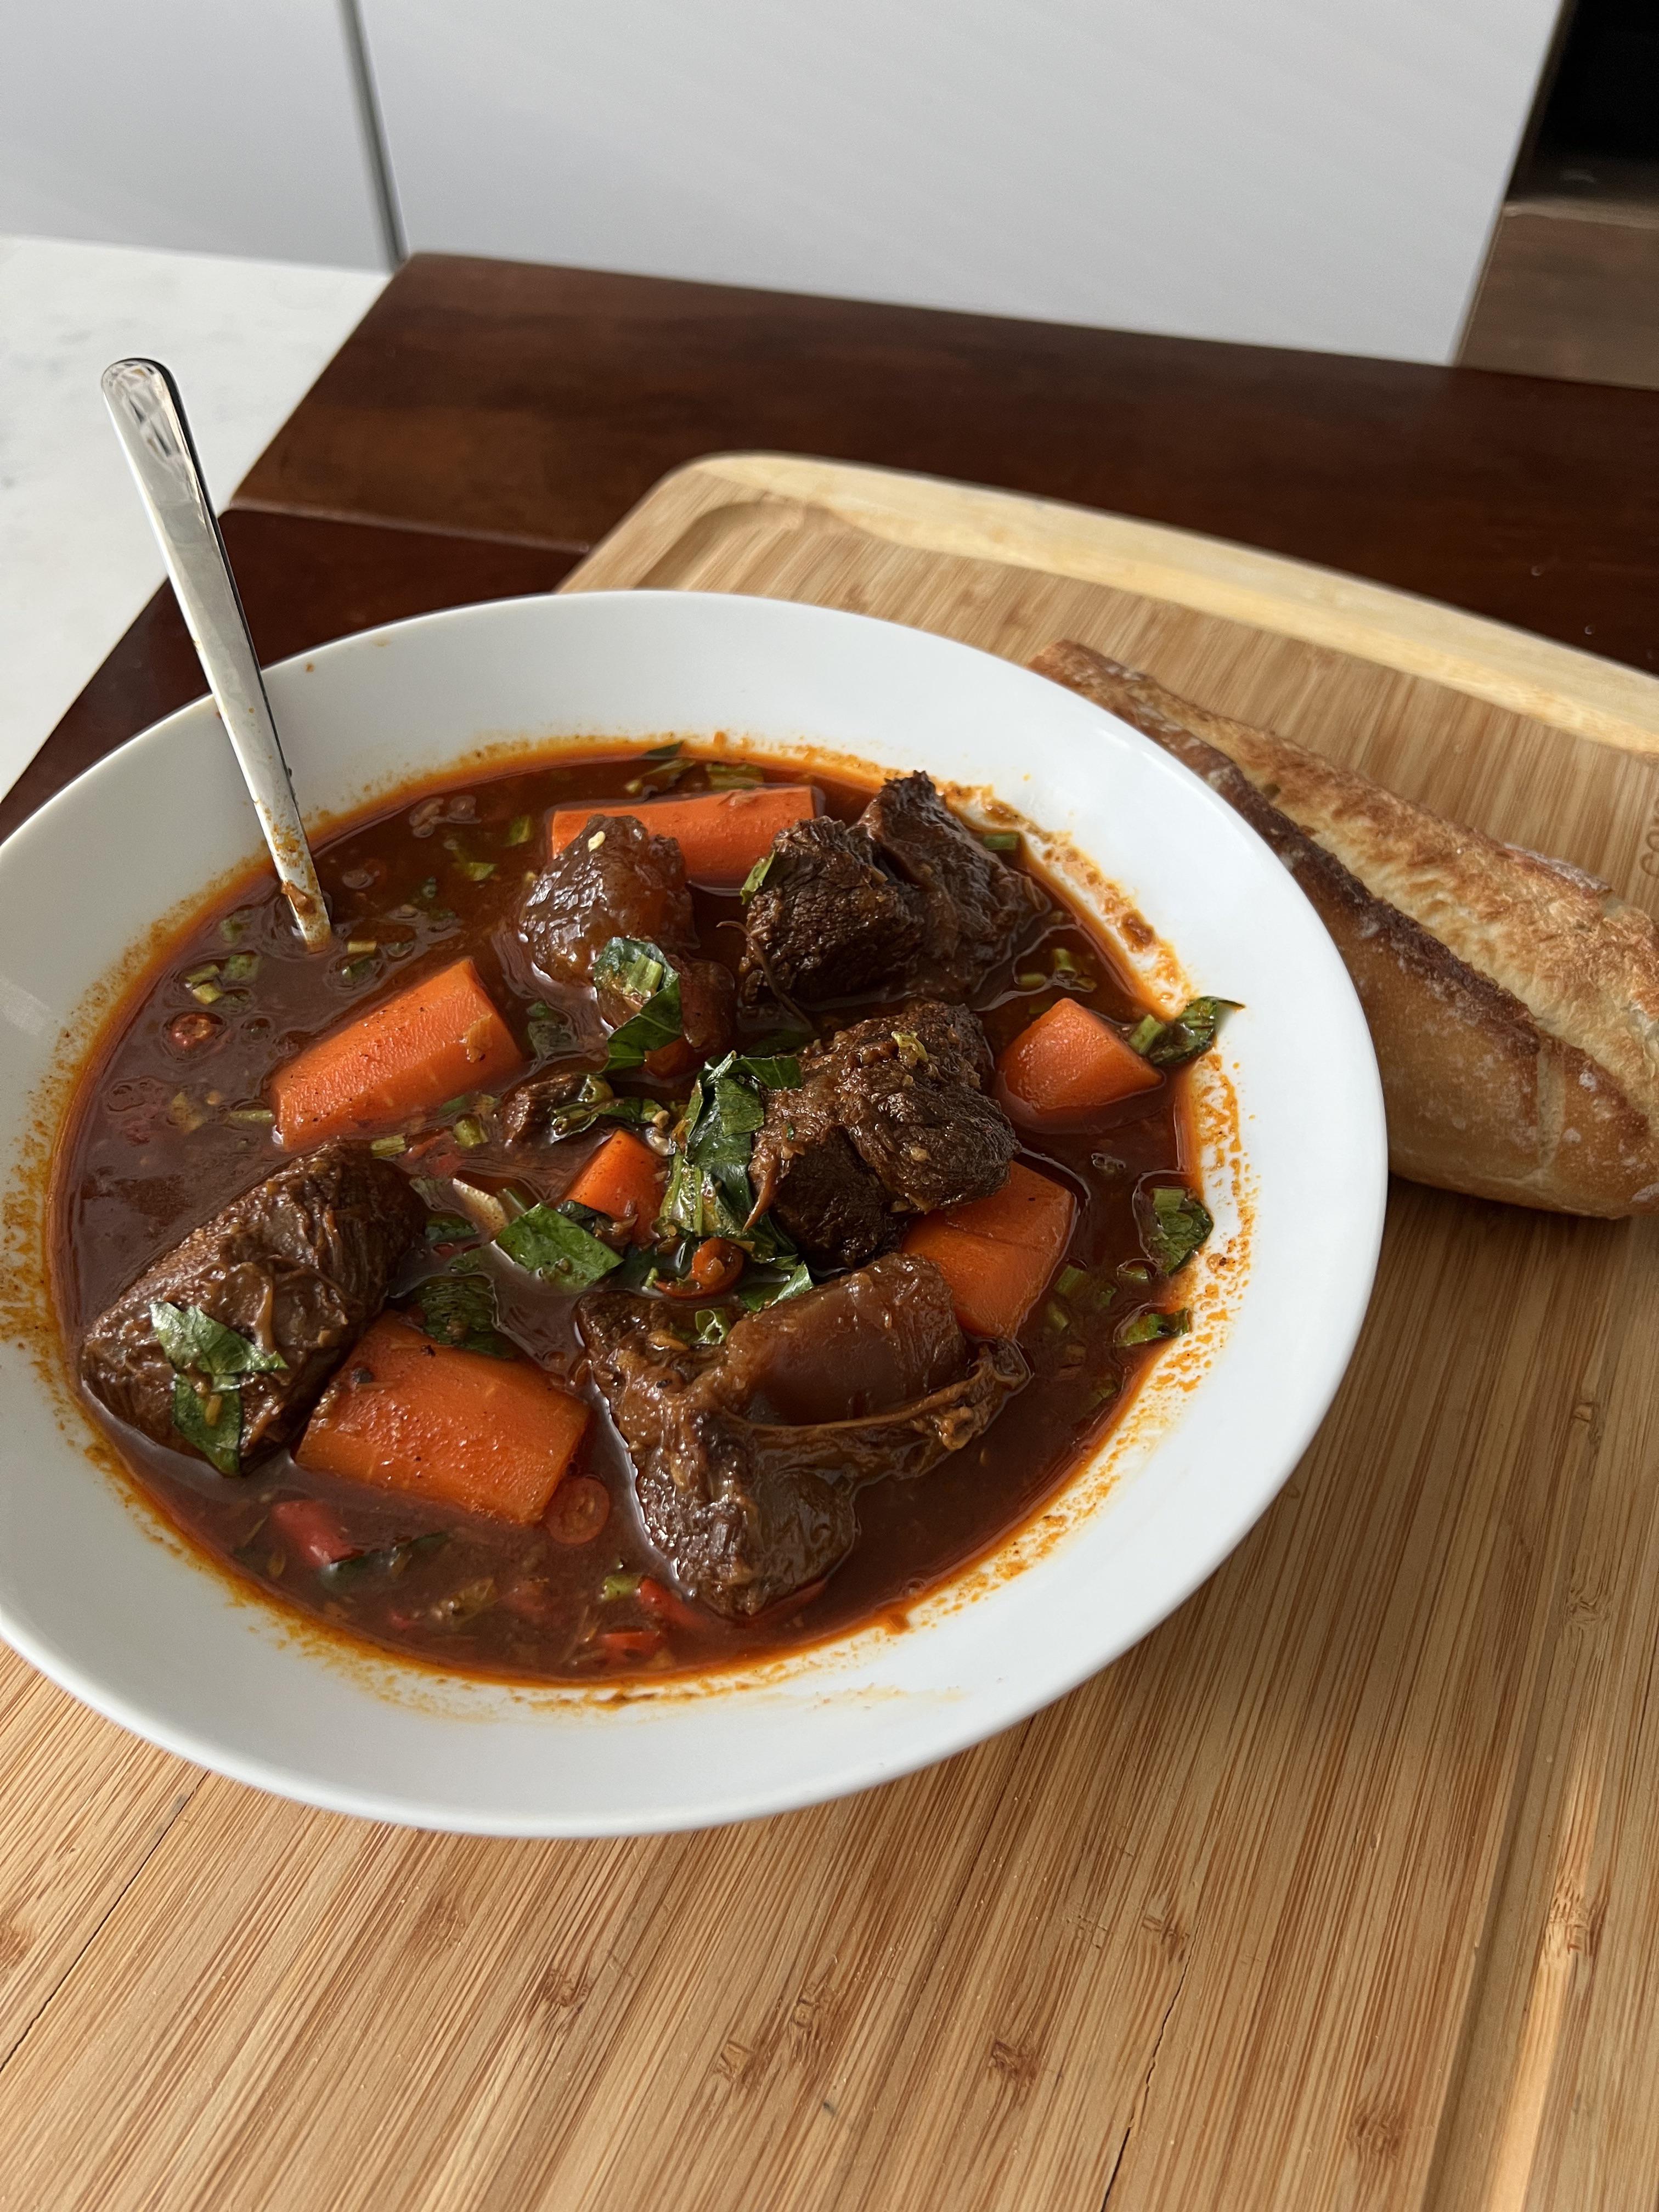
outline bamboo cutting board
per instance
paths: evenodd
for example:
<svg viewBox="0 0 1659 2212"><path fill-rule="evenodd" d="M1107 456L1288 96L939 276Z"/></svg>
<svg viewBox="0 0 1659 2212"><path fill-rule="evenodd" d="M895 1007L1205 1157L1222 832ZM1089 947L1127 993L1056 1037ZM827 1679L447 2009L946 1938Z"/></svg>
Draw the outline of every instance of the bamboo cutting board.
<svg viewBox="0 0 1659 2212"><path fill-rule="evenodd" d="M1659 1225L1555 1220L1396 1184L1374 1305L1352 1368L1316 1443L1254 1534L1180 1613L1104 1674L1030 1722L927 1773L824 1809L702 1836L580 1846L415 1836L276 1803L133 1742L6 1657L0 1682L0 2207L122 2212L677 2206L678 2212L1267 2212L1267 2208L1650 2208L1659 2183L1658 1510ZM1623 669L1291 562L1036 502L829 465L749 456L697 465L659 485L586 562L569 585L753 591L875 612L1022 658L1062 634L1097 645L1221 711L1273 724L1452 814L1578 861L1659 912L1659 685Z"/></svg>

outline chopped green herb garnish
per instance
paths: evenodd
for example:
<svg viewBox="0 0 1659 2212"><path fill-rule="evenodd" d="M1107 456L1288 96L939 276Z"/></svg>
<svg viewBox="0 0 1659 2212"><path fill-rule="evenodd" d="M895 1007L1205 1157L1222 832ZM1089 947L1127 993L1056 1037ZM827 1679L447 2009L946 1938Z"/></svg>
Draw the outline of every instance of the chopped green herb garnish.
<svg viewBox="0 0 1659 2212"><path fill-rule="evenodd" d="M434 901L438 895L438 879L434 875L425 879L416 890L415 896L424 902Z"/></svg>
<svg viewBox="0 0 1659 2212"><path fill-rule="evenodd" d="M665 1127L668 1111L655 1099L631 1096L617 1097L601 1076L589 1074L573 1099L546 1109L544 1119L549 1141L556 1143L585 1132L599 1120L613 1120L626 1126L644 1127L661 1121Z"/></svg>
<svg viewBox="0 0 1659 2212"><path fill-rule="evenodd" d="M233 953L223 962L221 971L223 979L232 983L251 982L258 974L261 963L259 954L247 951Z"/></svg>
<svg viewBox="0 0 1659 2212"><path fill-rule="evenodd" d="M462 857L455 861L456 869L468 880L474 883L484 882L495 872L495 862Z"/></svg>
<svg viewBox="0 0 1659 2212"><path fill-rule="evenodd" d="M766 851L751 866L740 888L739 897L746 904L758 891L764 883L775 857L775 845Z"/></svg>
<svg viewBox="0 0 1659 2212"><path fill-rule="evenodd" d="M467 1115L458 1118L453 1124L451 1133L456 1143L465 1149L476 1149L488 1142L487 1134L481 1123L474 1115Z"/></svg>
<svg viewBox="0 0 1659 2212"><path fill-rule="evenodd" d="M429 1214L424 1227L425 1238L429 1243L440 1244L471 1239L477 1233L473 1224L465 1217L448 1212Z"/></svg>
<svg viewBox="0 0 1659 2212"><path fill-rule="evenodd" d="M1185 1335L1190 1329L1190 1312L1185 1309L1169 1311L1148 1309L1133 1316L1118 1326L1114 1341L1121 1346L1131 1346Z"/></svg>
<svg viewBox="0 0 1659 2212"><path fill-rule="evenodd" d="M793 1057L815 1041L811 1028L791 1024L769 1031L751 1046L747 1062L752 1066L769 1056Z"/></svg>
<svg viewBox="0 0 1659 2212"><path fill-rule="evenodd" d="M234 1477L240 1472L241 1401L240 1389L233 1384L210 1386L200 1393L183 1374L174 1375L172 1410L173 1426L184 1441L198 1449L222 1474Z"/></svg>
<svg viewBox="0 0 1659 2212"><path fill-rule="evenodd" d="M682 1035L680 978L665 952L649 941L617 936L609 940L593 962L592 979L597 988L621 999L633 1011L609 1038L606 1072L625 1071L642 1066L647 1054L676 1042Z"/></svg>
<svg viewBox="0 0 1659 2212"><path fill-rule="evenodd" d="M154 1300L149 1312L157 1343L175 1371L172 1409L173 1426L183 1439L198 1449L222 1474L238 1474L242 1421L240 1383L245 1375L284 1370L287 1363L278 1352L264 1350L198 1308Z"/></svg>
<svg viewBox="0 0 1659 2212"><path fill-rule="evenodd" d="M272 1109L264 1106L236 1107L227 1110L223 1118L229 1124L252 1126L273 1124L275 1117Z"/></svg>
<svg viewBox="0 0 1659 2212"><path fill-rule="evenodd" d="M1212 997L1199 997L1190 1000L1181 1014L1167 1024L1150 1015L1144 1018L1127 1036L1128 1045L1155 1066L1169 1069L1185 1064L1211 1047L1226 1012L1237 1010L1239 1003Z"/></svg>
<svg viewBox="0 0 1659 2212"><path fill-rule="evenodd" d="M723 761L714 761L705 763L708 779L711 790L755 787L764 781L763 773L759 769L744 763Z"/></svg>
<svg viewBox="0 0 1659 2212"><path fill-rule="evenodd" d="M349 960L343 963L339 971L342 981L349 986L354 986L372 975L376 971L378 955L372 955Z"/></svg>
<svg viewBox="0 0 1659 2212"><path fill-rule="evenodd" d="M529 842L533 829L533 818L529 813L520 813L512 817L504 834L503 843L510 848Z"/></svg>
<svg viewBox="0 0 1659 2212"><path fill-rule="evenodd" d="M696 1342L706 1345L719 1345L729 1334L732 1324L730 1318L722 1310L712 1308L697 1310L693 1316Z"/></svg>
<svg viewBox="0 0 1659 2212"><path fill-rule="evenodd" d="M629 781L624 787L629 793L636 794L647 789L659 792L672 788L687 775L696 764L693 761L681 759L682 742L676 740L643 751L637 757L644 771Z"/></svg>
<svg viewBox="0 0 1659 2212"><path fill-rule="evenodd" d="M802 1079L799 1059L793 1054L755 1055L733 1056L725 1065L726 1073L768 1090L799 1088Z"/></svg>
<svg viewBox="0 0 1659 2212"><path fill-rule="evenodd" d="M1066 1307L1057 1300L1050 1299L1045 1308L1045 1322L1049 1330L1061 1333L1070 1328L1073 1323L1073 1317Z"/></svg>
<svg viewBox="0 0 1659 2212"><path fill-rule="evenodd" d="M238 912L222 918L219 926L221 936L228 944L237 944L246 933L251 917L245 912Z"/></svg>
<svg viewBox="0 0 1659 2212"><path fill-rule="evenodd" d="M217 1382L246 1374L284 1370L287 1363L279 1352L264 1350L195 1306L179 1306L165 1301L153 1301L149 1310L156 1340L171 1364L179 1372L196 1371Z"/></svg>
<svg viewBox="0 0 1659 2212"><path fill-rule="evenodd" d="M1054 950L1049 981L1053 988L1079 993L1091 993L1097 988L1097 981L1092 971L1080 966L1065 946L1058 946Z"/></svg>
<svg viewBox="0 0 1659 2212"><path fill-rule="evenodd" d="M376 1157L388 1158L400 1156L408 1147L408 1139L401 1134L390 1134L372 1139L369 1151Z"/></svg>
<svg viewBox="0 0 1659 2212"><path fill-rule="evenodd" d="M759 1311L769 1306L802 1294L814 1287L811 1273L804 1262L798 1262L784 1274L757 1279L750 1276L738 1293L739 1302L750 1312Z"/></svg>
<svg viewBox="0 0 1659 2212"><path fill-rule="evenodd" d="M449 1540L447 1531L433 1531L390 1546L352 1553L325 1565L318 1571L320 1581L333 1586L351 1583L367 1575L380 1575L394 1578L405 1573L410 1567L439 1549Z"/></svg>
<svg viewBox="0 0 1659 2212"><path fill-rule="evenodd" d="M1135 1212L1144 1249L1162 1273L1170 1276L1184 1266L1212 1232L1213 1220L1200 1200L1185 1186L1161 1185L1136 1194Z"/></svg>
<svg viewBox="0 0 1659 2212"><path fill-rule="evenodd" d="M614 1572L604 1577L600 1586L601 1599L607 1602L618 1601L637 1595L642 1577L638 1572Z"/></svg>
<svg viewBox="0 0 1659 2212"><path fill-rule="evenodd" d="M1023 990L1042 990L1048 986L1049 978L1037 971L1030 970L1017 973L1015 979L1017 986Z"/></svg>
<svg viewBox="0 0 1659 2212"><path fill-rule="evenodd" d="M659 1255L651 1247L642 1247L630 1243L614 1277L614 1284L632 1290L645 1291L657 1286Z"/></svg>
<svg viewBox="0 0 1659 2212"><path fill-rule="evenodd" d="M717 1235L740 1243L754 1261L793 1265L798 1257L791 1243L767 1215L750 1224L755 1200L748 1170L754 1135L766 1118L761 1087L747 1077L738 1055L731 1054L703 1072L693 1087L674 1133L674 1157L658 1224L696 1237Z"/></svg>
<svg viewBox="0 0 1659 2212"><path fill-rule="evenodd" d="M517 1357L517 1349L499 1329L494 1287L488 1275L476 1269L465 1273L453 1272L432 1277L417 1285L411 1297L410 1317L435 1342L505 1359Z"/></svg>
<svg viewBox="0 0 1659 2212"><path fill-rule="evenodd" d="M1057 1293L1063 1297L1070 1298L1089 1287L1091 1279L1085 1271L1068 1264L1060 1273L1054 1285Z"/></svg>
<svg viewBox="0 0 1659 2212"><path fill-rule="evenodd" d="M508 1224L495 1239L496 1245L519 1265L566 1288L586 1288L620 1265L621 1256L564 1212L543 1202L537 1204Z"/></svg>
<svg viewBox="0 0 1659 2212"><path fill-rule="evenodd" d="M1020 841L1019 832L1012 830L982 830L977 833L980 842L988 849L997 852L1012 852L1018 849Z"/></svg>
<svg viewBox="0 0 1659 2212"><path fill-rule="evenodd" d="M623 787L626 793L631 796L650 793L659 795L672 790L691 773L696 764L690 760L666 764L646 771L628 781Z"/></svg>

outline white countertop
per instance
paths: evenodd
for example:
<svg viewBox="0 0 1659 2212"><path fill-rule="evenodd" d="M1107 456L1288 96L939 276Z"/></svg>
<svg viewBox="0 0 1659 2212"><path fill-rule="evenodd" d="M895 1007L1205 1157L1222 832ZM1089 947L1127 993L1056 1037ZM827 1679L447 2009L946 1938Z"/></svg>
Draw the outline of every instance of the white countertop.
<svg viewBox="0 0 1659 2212"><path fill-rule="evenodd" d="M165 574L103 404L98 379L108 362L134 353L161 359L179 377L215 505L222 505L387 280L368 272L31 239L0 238L0 792L9 787Z"/></svg>

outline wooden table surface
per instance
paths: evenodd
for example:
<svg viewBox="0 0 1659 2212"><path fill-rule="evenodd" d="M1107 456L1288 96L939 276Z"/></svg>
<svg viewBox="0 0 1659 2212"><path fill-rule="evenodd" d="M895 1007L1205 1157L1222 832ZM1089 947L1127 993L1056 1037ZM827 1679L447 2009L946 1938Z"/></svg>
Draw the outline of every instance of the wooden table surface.
<svg viewBox="0 0 1659 2212"><path fill-rule="evenodd" d="M870 462L1062 499L1261 546L1443 600L1644 669L1659 671L1659 393L1274 349L1177 340L500 262L419 255L399 271L239 490L226 526L259 647L269 660L368 624L447 605L550 587L664 473L705 453L756 447ZM168 590L163 589L92 681L0 808L0 836L94 758L203 689Z"/></svg>
<svg viewBox="0 0 1659 2212"><path fill-rule="evenodd" d="M742 445L829 452L1060 495L1268 546L1414 588L1647 667L1659 647L1659 396L786 299L572 272L422 259L402 273L262 460L227 520L252 621L267 658L422 608L549 587L657 477L701 451ZM4 1712L14 1758L77 1778L32 1810L27 1881L15 1896L0 1889L0 2089L17 2081L16 2130L46 2082L58 2081L23 2182L0 2160L0 2205L113 2203L125 2160L118 2136L138 2123L116 2083L139 2064L159 2089L211 2053L223 2070L184 2120L158 2093L156 2141L127 2152L149 2174L163 2170L173 2142L192 2175L187 2201L285 2208L282 2158L299 2156L304 2107L262 2112L258 2084L272 2079L270 2036L298 2065L350 2070L333 2021L381 2020L420 2105L451 2093L432 2069L447 2051L465 2074L467 2117L417 2201L436 2206L508 2202L477 2194L468 2173L513 2170L490 2162L514 2102L549 2100L573 2126L586 2038L573 2023L593 2006L620 2014L651 1962L625 1940L653 1912L696 1917L696 1854L663 1856L663 1882L679 1865L685 1893L637 1896L626 1875L631 1846L571 1847L627 1925L562 1930L567 1861L529 1846L409 1845L382 1831L281 1812L244 1857L234 1805L211 1800L223 1879L180 1895L140 1872L185 1813L194 1786L176 1763L130 1744L43 1684L23 1685ZM157 595L0 811L1 829L112 744L201 689L168 595ZM1010 1766L991 1836L959 1833L962 1761L910 1785L935 1849L961 1859L960 1888L989 1877L975 1853L1048 1852L1063 1889L1077 1840L1013 1837L1021 1808L1040 1803L1038 1765L1064 1764L1074 1723L1060 1708L988 1754ZM864 1870L886 1902L876 1920L827 1921L823 1987L804 1985L775 2035L788 2064L838 2048L836 1972L875 1945L877 1978L913 1969L939 1932L896 1918L902 1868ZM1407 2110L1385 2077L1367 2092L1344 2201L1392 2204ZM1173 1874L1143 2000L1124 2017L1125 2050L1145 2028L1153 2064L1185 1969ZM751 1886L727 1973L799 1869L769 1829L744 1832L735 1851ZM473 2009L421 2027L416 1989L378 1985L387 1960L453 1955ZM545 1926L554 1946L528 2011L496 2020L489 1992L516 1984L517 1963L499 1949L507 1929ZM1024 2100L1052 2092L1026 2038L993 2045L992 2067L1013 2118L996 2139L1011 2157ZM1172 2203L1152 2179L1187 2154L1149 2121L1143 2179L1114 2165L1103 2185L1138 2202ZM753 2037L723 2048L707 2118L759 2083L764 2054ZM1548 1538L1518 1508L1504 1521L1524 1581L1549 1547L1578 1541L1577 1523ZM99 1979L96 1937L131 1892L140 1899L116 1979ZM1593 1956L1605 1899L1588 1881L1561 1939L1570 1960ZM1554 1402L1589 1361L1582 1330L1539 1351ZM1098 2146L1062 2129L1045 2169L1087 2181ZM696 2035L696 1989L665 1988L661 2036ZM1517 1695L1514 1726L1549 1737L1554 1692ZM43 2180L76 2129L76 2179L56 2197ZM143 2017L154 2027L153 2048L108 2046L109 2028ZM378 1930L348 1936L347 1899L377 1898ZM1459 1801L1421 1808L1452 1838L1476 1817ZM1500 2070L1478 2050L1467 2060L1466 2106ZM960 2191L975 2155L971 2143L936 2145ZM1097 1745L1078 1735L1080 1788L1103 1788ZM1462 1225L1466 1268L1491 1259L1474 1215ZM1505 2168L1483 2205L1535 2201ZM1456 2160L1443 2143L1434 2170L1456 2212ZM850 1843L868 1824L855 1804L828 1816ZM888 2087L900 2102L927 2054L913 2051ZM288 1994L252 2006L252 1962ZM1449 1202L1421 1194L1402 1235ZM1565 1231L1532 1224L1548 1268ZM364 2160L410 2117L361 2136ZM973 2201L1039 2201L999 2194L982 2171ZM1647 2048L1644 2006L1631 2014L1630 2048ZM1638 2202L1630 2173L1598 2201ZM314 1932L337 1924L342 1948L323 1957ZM1197 2060L1163 2051L1165 2076ZM1500 1628L1515 1607L1492 1585ZM735 2174L731 2212L751 2212Z"/></svg>

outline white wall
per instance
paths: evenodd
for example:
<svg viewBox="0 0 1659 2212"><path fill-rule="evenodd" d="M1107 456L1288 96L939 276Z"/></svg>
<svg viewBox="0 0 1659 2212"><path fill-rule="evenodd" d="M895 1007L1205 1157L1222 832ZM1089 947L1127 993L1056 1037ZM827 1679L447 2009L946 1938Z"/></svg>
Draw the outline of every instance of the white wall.
<svg viewBox="0 0 1659 2212"><path fill-rule="evenodd" d="M1545 56L1557 0L363 0L391 159L410 245L1170 332L1437 361L1450 357Z"/></svg>
<svg viewBox="0 0 1659 2212"><path fill-rule="evenodd" d="M1541 67L1559 0L359 0L410 245L1187 334L1439 361L1450 357ZM10 0L0 13L0 228L365 267L383 262L382 233L341 0Z"/></svg>
<svg viewBox="0 0 1659 2212"><path fill-rule="evenodd" d="M0 9L0 230L362 268L384 268L386 259L338 0L7 0Z"/></svg>

